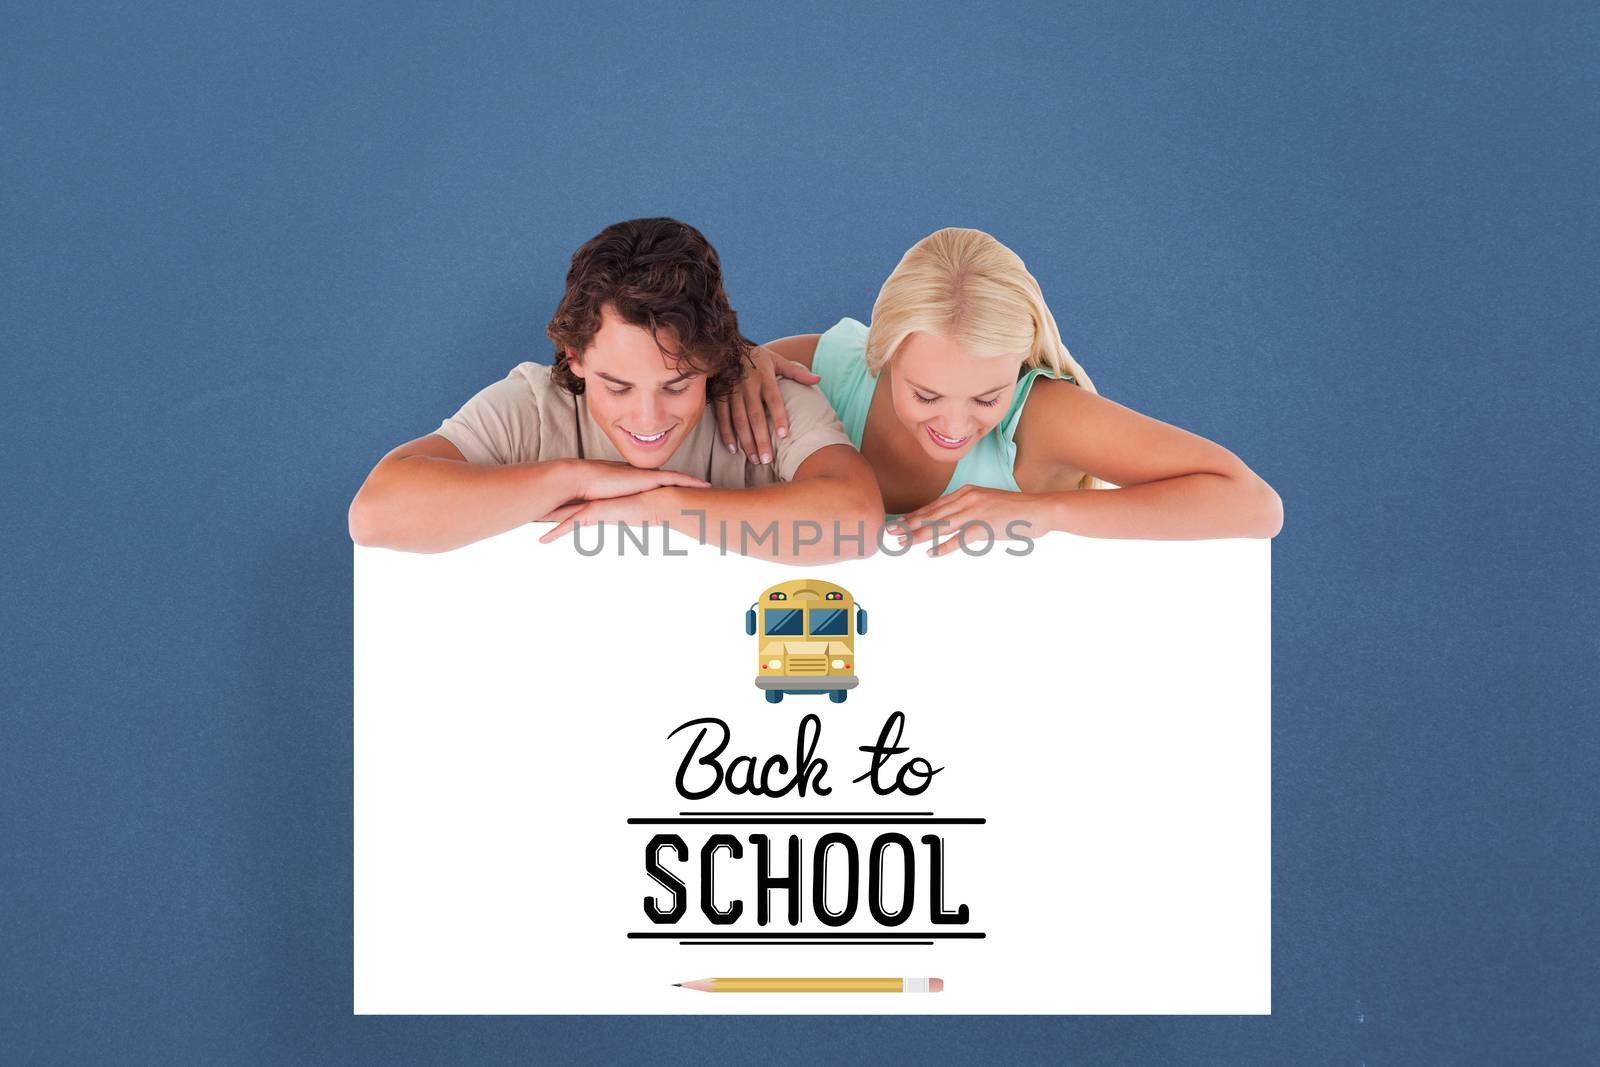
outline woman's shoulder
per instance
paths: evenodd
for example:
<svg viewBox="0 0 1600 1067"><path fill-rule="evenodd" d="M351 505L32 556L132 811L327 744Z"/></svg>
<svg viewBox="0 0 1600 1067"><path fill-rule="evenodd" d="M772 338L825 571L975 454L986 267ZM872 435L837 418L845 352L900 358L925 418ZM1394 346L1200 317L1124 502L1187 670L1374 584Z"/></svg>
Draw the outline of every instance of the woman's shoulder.
<svg viewBox="0 0 1600 1067"><path fill-rule="evenodd" d="M817 337L811 361L811 370L821 378L819 387L839 417L853 444L860 447L871 399L873 379L866 367L866 340L868 327L853 318L844 318Z"/></svg>
<svg viewBox="0 0 1600 1067"><path fill-rule="evenodd" d="M1012 470L1020 488L1026 491L1078 488L1084 475L1074 458L1081 433L1087 428L1085 417L1092 415L1085 407L1095 404L1095 394L1079 385L1070 376L1056 377L1046 372L1032 376L1027 404L1018 407L1005 429L1006 445L1011 454Z"/></svg>
<svg viewBox="0 0 1600 1067"><path fill-rule="evenodd" d="M823 336L837 336L841 337L858 335L864 341L869 328L867 325L851 317L846 316L842 318L834 325L824 332Z"/></svg>
<svg viewBox="0 0 1600 1067"><path fill-rule="evenodd" d="M1074 401L1080 399L1085 392L1070 374L1058 376L1045 367L1026 368L1020 377L1009 409L998 427L1007 441L1015 441L1026 427L1043 423L1052 423L1064 416Z"/></svg>
<svg viewBox="0 0 1600 1067"><path fill-rule="evenodd" d="M813 369L820 374L824 373L824 365L842 366L847 362L864 364L868 327L857 320L847 317L840 320L817 337L813 357Z"/></svg>

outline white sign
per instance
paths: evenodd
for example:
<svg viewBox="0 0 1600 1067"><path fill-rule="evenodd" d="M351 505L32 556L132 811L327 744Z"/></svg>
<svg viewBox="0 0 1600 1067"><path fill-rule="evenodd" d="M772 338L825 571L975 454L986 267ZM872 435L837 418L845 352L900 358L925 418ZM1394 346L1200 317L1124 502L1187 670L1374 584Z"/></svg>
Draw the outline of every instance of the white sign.
<svg viewBox="0 0 1600 1067"><path fill-rule="evenodd" d="M1118 543L1051 534L1023 556L886 557L804 569L744 558L676 540L645 555L610 528L605 552L581 558L570 538L546 547L529 527L435 557L355 548L355 1009L357 1013L1020 1013L1257 1014L1270 1012L1270 543ZM714 977L879 977L942 978L943 992L704 992L673 984Z"/></svg>

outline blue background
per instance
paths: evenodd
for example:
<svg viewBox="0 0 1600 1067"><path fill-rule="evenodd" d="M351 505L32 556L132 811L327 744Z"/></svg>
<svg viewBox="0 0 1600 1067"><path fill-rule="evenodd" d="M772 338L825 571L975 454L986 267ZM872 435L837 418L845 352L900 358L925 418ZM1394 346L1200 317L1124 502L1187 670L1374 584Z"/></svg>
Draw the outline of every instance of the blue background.
<svg viewBox="0 0 1600 1067"><path fill-rule="evenodd" d="M0 38L4 563L0 848L0 1058L14 1062L523 1060L531 1057L1087 1059L1096 1062L1519 1062L1600 1058L1597 679L1596 308L1600 24L1592 4L876 5L362 5L209 3L186 5L8 5ZM524 358L548 353L543 331L572 249L608 222L649 213L691 220L718 245L746 332L760 339L867 316L878 285L908 244L940 225L981 226L1016 248L1038 275L1072 349L1108 396L1226 443L1280 490L1288 521L1274 548L1274 1016L1236 1019L396 1019L351 1017L351 554L344 509L371 463Z"/></svg>

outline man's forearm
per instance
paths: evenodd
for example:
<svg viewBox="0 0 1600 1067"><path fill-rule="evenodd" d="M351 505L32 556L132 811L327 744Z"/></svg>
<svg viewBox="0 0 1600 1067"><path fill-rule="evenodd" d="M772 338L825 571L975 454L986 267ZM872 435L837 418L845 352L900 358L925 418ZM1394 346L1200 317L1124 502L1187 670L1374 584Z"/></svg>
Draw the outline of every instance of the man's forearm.
<svg viewBox="0 0 1600 1067"><path fill-rule="evenodd" d="M572 461L500 465L473 464L430 456L412 455L385 460L375 468L350 507L350 532L356 543L417 552L442 552L491 536L540 518L581 493L579 473Z"/></svg>
<svg viewBox="0 0 1600 1067"><path fill-rule="evenodd" d="M821 564L839 559L870 556L877 550L883 518L881 501L845 479L825 476L754 488L731 490L669 487L653 491L659 495L653 511L674 530L740 554L802 564Z"/></svg>

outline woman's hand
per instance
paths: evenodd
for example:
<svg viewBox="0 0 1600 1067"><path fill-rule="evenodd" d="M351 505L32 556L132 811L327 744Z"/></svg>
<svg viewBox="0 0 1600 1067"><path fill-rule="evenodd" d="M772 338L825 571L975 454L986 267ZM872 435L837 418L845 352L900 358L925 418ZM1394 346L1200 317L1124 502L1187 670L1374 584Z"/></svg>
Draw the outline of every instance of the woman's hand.
<svg viewBox="0 0 1600 1067"><path fill-rule="evenodd" d="M1041 538L1050 528L1048 502L1040 495L985 488L968 484L908 514L888 528L890 535L898 535L903 546L930 541L941 535L957 533L965 527L974 527L961 536L953 536L928 550L930 556L948 555L961 547L964 538L968 547L987 546L995 541Z"/></svg>
<svg viewBox="0 0 1600 1067"><path fill-rule="evenodd" d="M773 449L768 423L769 418L778 437L783 439L788 433L787 413L777 383L779 377L809 385L816 385L821 379L802 364L784 357L765 346L755 346L750 354L747 372L729 396L716 401L714 409L719 433L725 447L731 452L743 449L749 461L768 463L772 461Z"/></svg>

